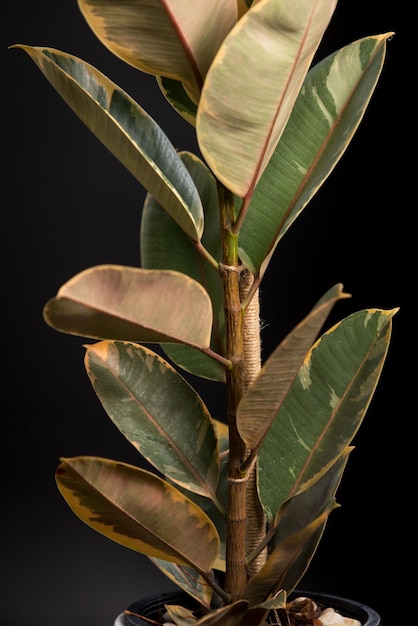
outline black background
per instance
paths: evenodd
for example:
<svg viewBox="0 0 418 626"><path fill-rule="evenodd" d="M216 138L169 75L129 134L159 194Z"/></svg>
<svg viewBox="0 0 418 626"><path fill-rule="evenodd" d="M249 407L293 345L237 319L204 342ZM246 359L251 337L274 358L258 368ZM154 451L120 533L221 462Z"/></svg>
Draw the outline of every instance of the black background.
<svg viewBox="0 0 418 626"><path fill-rule="evenodd" d="M133 600L174 587L146 558L111 542L77 520L54 486L54 473L59 457L92 454L138 463L137 455L104 414L84 372L82 340L57 333L43 324L42 306L68 278L85 268L99 263L139 264L139 220L144 191L71 112L23 51L6 49L15 43L55 47L87 59L132 95L162 126L178 149L196 149L190 129L165 103L152 77L143 75L112 57L87 28L74 0L32 2L4 2L1 35L3 163L2 236L2 503L1 524L3 577L0 626L112 626L114 617ZM396 561L408 542L399 536L400 519L408 517L407 477L411 466L408 437L416 413L407 368L414 342L407 334L413 276L411 267L414 202L408 195L408 144L413 138L405 98L411 97L405 77L407 37L398 6L373 0L341 0L319 52L320 57L362 36L395 30L379 84L357 135L332 175L280 246L262 285L265 356L330 286L339 281L353 297L337 305L330 322L362 307L402 308L394 319L393 339L377 393L358 436L338 495L342 508L332 514L320 547L303 582L305 588L343 595L373 606L381 614L384 626L391 626L396 596L405 580ZM222 396L211 393L208 405L216 417L221 417Z"/></svg>

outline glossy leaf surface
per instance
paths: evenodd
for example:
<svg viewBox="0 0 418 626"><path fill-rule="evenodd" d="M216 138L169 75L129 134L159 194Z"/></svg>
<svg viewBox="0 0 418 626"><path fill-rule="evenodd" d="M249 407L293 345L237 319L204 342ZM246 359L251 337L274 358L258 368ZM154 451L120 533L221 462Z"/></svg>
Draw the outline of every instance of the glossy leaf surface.
<svg viewBox="0 0 418 626"><path fill-rule="evenodd" d="M210 296L214 313L211 341L211 348L220 355L225 353L225 326L222 284L219 271L209 262L153 197L148 194L142 211L140 247L141 253L141 264L144 268L159 269L169 269L181 272L194 279L202 285ZM219 209L216 182L207 167L198 157L188 152L181 152L180 156L192 177L201 197L205 219L205 228L202 238L202 244L218 263L222 257L219 224ZM225 370L221 364L203 353L184 345L167 344L163 347L169 357L177 364L188 372L214 380L225 381Z"/></svg>
<svg viewBox="0 0 418 626"><path fill-rule="evenodd" d="M347 447L326 472L319 477L311 486L294 497L281 508L276 516L277 530L271 543L271 558L280 562L276 571L276 588L284 588L289 593L297 586L308 567L321 539L328 519L327 515L323 517L323 520L310 535L307 541L302 531L326 512L332 512L335 508L335 497L352 448ZM287 562L281 547L284 542L293 535L293 544L300 540L301 545L296 557L291 554L291 560ZM276 568L273 564L272 569Z"/></svg>
<svg viewBox="0 0 418 626"><path fill-rule="evenodd" d="M267 515L271 519L286 500L305 489L325 471L350 443L359 427L375 390L385 359L391 334L392 318L396 310L387 311L376 309L358 311L344 319L320 337L308 353L303 364L260 449L258 477L260 496Z"/></svg>
<svg viewBox="0 0 418 626"><path fill-rule="evenodd" d="M85 366L92 385L107 413L117 427L137 450L166 477L193 492L215 499L220 466L218 444L210 414L197 393L164 359L149 349L134 343L104 341L87 346Z"/></svg>
<svg viewBox="0 0 418 626"><path fill-rule="evenodd" d="M197 106L189 97L181 82L171 79L159 76L156 77L157 83L166 99L177 112L189 123L194 126L196 125Z"/></svg>
<svg viewBox="0 0 418 626"><path fill-rule="evenodd" d="M149 191L170 214L191 239L199 242L203 229L203 212L199 196L194 184L171 142L155 121L126 93L96 69L77 57L54 49L25 46L17 46L26 51L58 93L93 133L145 188Z"/></svg>
<svg viewBox="0 0 418 626"><path fill-rule="evenodd" d="M213 172L226 187L242 198L251 193L264 170L278 142L316 50L335 8L336 0L263 0L254 4L240 20L225 40L207 74L198 109L196 128L201 151Z"/></svg>
<svg viewBox="0 0 418 626"><path fill-rule="evenodd" d="M44 310L44 316L47 323L59 331L97 339L118 339L141 342L178 341L202 348L209 348L212 324L212 310L209 296L199 283L178 272L166 270L149 270L111 265L92 267L78 274L60 288L56 297L47 303Z"/></svg>
<svg viewBox="0 0 418 626"><path fill-rule="evenodd" d="M278 242L330 174L346 150L362 119L375 88L382 69L386 51L386 43L391 33L365 38L350 44L321 61L309 71L282 136L253 194L248 211L240 232L240 256L253 272L263 274Z"/></svg>
<svg viewBox="0 0 418 626"><path fill-rule="evenodd" d="M152 559L155 565L169 578L185 591L204 605L209 607L212 595L212 591L203 578L190 568L158 559ZM214 523L220 538L220 551L218 557L213 564L213 568L225 572L226 520L211 500L179 488L207 514ZM214 425L218 440L221 455L221 472L217 494L217 498L226 511L228 484L227 478L228 470L228 458L227 454L229 442L228 437L228 428L224 423L214 420Z"/></svg>
<svg viewBox="0 0 418 626"><path fill-rule="evenodd" d="M311 537L316 535L318 529L322 528L329 514L333 508L332 504L329 509L299 532L291 536L281 543L279 548L276 547L269 556L265 564L254 576L249 583L245 591L245 597L254 603L263 601L269 594L277 591L283 587L281 580L294 561L298 559L305 546L309 541Z"/></svg>
<svg viewBox="0 0 418 626"><path fill-rule="evenodd" d="M150 472L122 463L94 457L78 457L70 459L62 459L56 474L58 487L72 510L88 525L109 538L129 548L147 555L189 565L202 572L209 571L218 553L220 540L211 521L198 507L172 486Z"/></svg>
<svg viewBox="0 0 418 626"><path fill-rule="evenodd" d="M144 0L78 0L79 7L90 27L103 44L114 54L126 62L142 71L175 79L183 83L194 101L198 102L205 75L222 41L237 20L237 11L236 0L213 0L199 4L199 10L192 10L190 3L183 0L155 0L151 2Z"/></svg>
<svg viewBox="0 0 418 626"><path fill-rule="evenodd" d="M237 414L237 425L241 436L251 450L257 449L285 399L288 391L297 375L307 352L312 345L336 301L349 295L342 292L342 285L338 284L327 292L303 321L292 330L272 353L255 380L243 397L238 407Z"/></svg>

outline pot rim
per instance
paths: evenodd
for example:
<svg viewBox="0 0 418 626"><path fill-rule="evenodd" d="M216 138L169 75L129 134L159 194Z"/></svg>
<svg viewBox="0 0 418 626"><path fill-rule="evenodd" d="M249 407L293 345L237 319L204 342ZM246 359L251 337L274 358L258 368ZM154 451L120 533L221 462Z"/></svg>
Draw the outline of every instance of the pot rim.
<svg viewBox="0 0 418 626"><path fill-rule="evenodd" d="M358 619L363 626L381 626L380 614L371 607L361 602L342 596L302 589L295 589L290 595L291 599L297 597L307 597L322 605L329 606L342 614L346 617ZM191 608L199 608L199 603L186 593L180 590L176 590L145 597L129 605L128 610L137 613L141 613L149 617L163 608L165 604L175 603L181 604L187 601L187 605ZM145 626L145 621L137 617L121 614L115 621L114 626Z"/></svg>

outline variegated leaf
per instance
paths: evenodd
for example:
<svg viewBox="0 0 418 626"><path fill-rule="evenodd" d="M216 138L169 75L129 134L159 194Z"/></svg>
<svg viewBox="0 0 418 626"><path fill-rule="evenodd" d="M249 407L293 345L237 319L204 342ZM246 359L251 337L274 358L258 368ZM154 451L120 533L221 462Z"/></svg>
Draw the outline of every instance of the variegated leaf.
<svg viewBox="0 0 418 626"><path fill-rule="evenodd" d="M342 284L337 284L326 293L302 322L292 330L272 353L251 386L244 395L238 407L237 414L237 425L241 436L249 448L255 451L260 445L264 437L286 397L287 392L297 375L307 352L312 345L332 308L339 299L350 296L342 291Z"/></svg>
<svg viewBox="0 0 418 626"><path fill-rule="evenodd" d="M269 555L266 562L250 581L245 591L245 597L253 604L265 601L270 594L276 593L279 589L283 588L282 579L293 562L297 560L312 536L316 535L318 529L322 529L327 518L336 505L333 501L327 510L302 530L291 536L281 543L279 548L274 549Z"/></svg>
<svg viewBox="0 0 418 626"><path fill-rule="evenodd" d="M386 43L392 32L381 35L365 38L350 44L321 61L309 71L282 136L266 168L255 189L240 232L239 245L240 257L255 274L263 275L277 244L333 170L346 150L362 119L381 73L386 51Z"/></svg>
<svg viewBox="0 0 418 626"><path fill-rule="evenodd" d="M277 530L271 543L271 553L276 552L276 558L282 553L283 558L277 576L278 588L285 588L289 594L297 586L309 566L324 532L328 517L324 516L323 521L310 536L307 541L302 530L325 512L334 510L335 499L337 490L346 467L349 455L353 448L348 446L327 471L323 474L307 489L303 491L286 503L278 512L274 524L278 524ZM299 538L301 542L301 548L296 557L293 554L287 563L281 546L294 534L294 545Z"/></svg>
<svg viewBox="0 0 418 626"><path fill-rule="evenodd" d="M219 552L219 537L211 521L201 510L174 487L152 473L127 464L94 457L62 458L56 473L57 484L63 496L76 515L92 528L116 542L126 547L146 555L188 565L200 572L209 572Z"/></svg>
<svg viewBox="0 0 418 626"><path fill-rule="evenodd" d="M207 71L223 39L237 21L237 9L236 0L213 0L201 3L198 10L193 10L189 2L182 0L155 0L151 3L144 0L78 0L79 7L91 29L104 45L114 54L134 67L151 74L165 76L182 82L195 104L199 101L201 88Z"/></svg>
<svg viewBox="0 0 418 626"><path fill-rule="evenodd" d="M201 284L210 296L214 313L211 342L211 349L219 354L225 353L225 326L222 283L219 271L186 236L170 216L151 195L147 195L142 212L140 248L141 252L141 266L147 269L166 269L178 271L189 276ZM222 258L219 222L219 209L216 182L205 164L196 156L188 152L181 152L180 156L191 175L202 200L205 218L205 228L202 238L202 244L217 263ZM174 344L164 344L163 348L172 361L187 371L199 376L224 382L225 378L225 371L222 365L202 352L184 345Z"/></svg>
<svg viewBox="0 0 418 626"><path fill-rule="evenodd" d="M207 74L198 109L196 128L200 149L209 166L224 185L240 197L251 195L279 140L317 48L334 11L337 0L263 0L252 5L224 41Z"/></svg>
<svg viewBox="0 0 418 626"><path fill-rule="evenodd" d="M163 358L143 346L127 342L103 341L87 346L85 361L86 370L94 389L107 413L117 427L136 449L165 476L177 484L205 497L215 500L220 467L219 449L213 423L206 407L198 394Z"/></svg>
<svg viewBox="0 0 418 626"><path fill-rule="evenodd" d="M201 285L187 276L175 271L163 270L151 270L111 265L104 265L91 268L76 275L61 287L56 297L49 301L44 308L44 315L46 322L57 330L71 334L98 339L117 339L142 342L178 341L206 350L210 345L212 322L212 310L209 296Z"/></svg>
<svg viewBox="0 0 418 626"><path fill-rule="evenodd" d="M270 521L285 501L307 488L326 470L351 442L361 423L376 388L385 361L391 334L392 318L398 309L388 310L371 309L359 311L342 320L319 338L308 353L292 386L261 446L258 463L258 477L260 498Z"/></svg>
<svg viewBox="0 0 418 626"><path fill-rule="evenodd" d="M125 92L96 69L77 57L54 49L26 46L16 46L26 51L55 89L92 132L145 188L151 193L193 241L199 242L203 229L203 212L199 195L191 178L172 144L157 123L129 96Z"/></svg>

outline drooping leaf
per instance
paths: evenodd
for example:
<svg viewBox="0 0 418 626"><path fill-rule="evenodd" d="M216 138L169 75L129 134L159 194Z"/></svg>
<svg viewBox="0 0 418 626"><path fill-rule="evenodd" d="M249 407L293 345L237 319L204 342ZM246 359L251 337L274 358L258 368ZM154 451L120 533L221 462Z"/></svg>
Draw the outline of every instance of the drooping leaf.
<svg viewBox="0 0 418 626"><path fill-rule="evenodd" d="M278 242L330 174L347 148L363 117L380 75L386 52L386 44L391 32L353 42L321 61L309 71L282 136L252 196L248 212L242 225L239 242L240 256L253 272L263 275Z"/></svg>
<svg viewBox="0 0 418 626"><path fill-rule="evenodd" d="M226 518L228 506L228 495L229 445L229 441L227 437L228 429L225 424L217 420L213 420L214 425L218 440L220 452L220 472L216 494L216 501L189 491L188 489L180 486L177 487L207 514L214 524L217 530L220 540L220 550L218 558L213 564L213 568L224 572L226 568L226 551L227 531Z"/></svg>
<svg viewBox="0 0 418 626"><path fill-rule="evenodd" d="M152 558L153 563L171 580L188 594L196 599L204 606L209 607L212 595L212 589L196 571L183 565ZM225 519L216 508L211 500L179 488L205 512L215 524L220 540L220 552L212 567L220 571L225 571L226 526ZM227 478L228 472L228 458L227 454L229 443L227 425L217 420L213 420L221 454L221 472L218 486L217 497L225 509L227 508L228 482Z"/></svg>
<svg viewBox="0 0 418 626"><path fill-rule="evenodd" d="M251 579L245 591L245 597L253 604L265 601L271 593L274 593L283 588L282 581L288 570L299 557L305 546L312 536L315 536L318 530L322 528L327 518L336 505L332 502L329 507L325 512L303 529L291 536L281 543L279 548L274 549L269 555L266 562L256 574Z"/></svg>
<svg viewBox="0 0 418 626"><path fill-rule="evenodd" d="M212 350L220 354L225 353L225 326L222 284L219 271L209 262L153 197L147 194L142 213L140 246L142 267L152 269L168 269L178 271L189 276L201 284L210 295L214 314L211 341ZM198 157L188 152L181 152L180 156L191 175L202 200L205 218L205 228L202 238L202 244L215 260L220 261L222 257L219 224L219 209L216 182L208 169ZM166 344L162 346L171 360L188 372L213 380L224 381L226 372L221 364L200 351L183 345Z"/></svg>
<svg viewBox="0 0 418 626"><path fill-rule="evenodd" d="M302 531L300 535L297 534L327 511L334 510L335 497L352 448L348 446L344 451L323 475L307 489L298 494L283 506L279 511L274 522L278 527L271 543L271 553L275 552L276 556L282 555L280 571L277 571L277 588L284 588L289 594L296 587L307 570L323 534L328 518L324 516L323 521L311 535L307 541ZM295 543L300 538L301 548L295 559L292 555L290 562L286 563L281 545L293 534Z"/></svg>
<svg viewBox="0 0 418 626"><path fill-rule="evenodd" d="M263 0L252 5L224 41L207 74L198 109L196 127L199 146L210 168L225 186L239 196L244 197L251 193L264 170L278 142L309 67L336 6L336 0Z"/></svg>
<svg viewBox="0 0 418 626"><path fill-rule="evenodd" d="M179 0L155 0L151 3L144 0L78 0L79 7L89 26L102 43L114 54L131 65L141 70L152 74L165 76L182 82L195 103L199 102L200 91L207 71L222 41L237 20L237 11L236 0L213 0L199 4L199 10L191 10L190 3Z"/></svg>
<svg viewBox="0 0 418 626"><path fill-rule="evenodd" d="M238 407L237 414L237 425L241 436L250 449L257 450L286 397L288 391L298 373L306 354L313 343L336 301L350 295L343 292L341 284L337 284L326 293L301 323L297 325L277 347L263 366L256 379L244 395Z"/></svg>
<svg viewBox="0 0 418 626"><path fill-rule="evenodd" d="M107 413L117 427L136 449L165 476L186 489L215 500L220 467L219 450L213 423L206 407L198 394L162 357L145 347L127 342L102 341L88 346L85 357L86 370L94 389Z"/></svg>
<svg viewBox="0 0 418 626"><path fill-rule="evenodd" d="M304 490L326 470L350 443L359 428L377 385L386 356L391 334L392 318L398 309L388 310L370 309L356 312L334 326L318 339L306 356L305 360L260 449L258 464L258 480L260 497L267 516L271 520L284 502Z"/></svg>
<svg viewBox="0 0 418 626"><path fill-rule="evenodd" d="M130 465L96 457L62 458L56 473L57 484L61 493L76 515L92 528L121 545L150 556L188 565L200 572L209 572L219 550L219 538L211 521L197 506L172 486L152 473Z"/></svg>
<svg viewBox="0 0 418 626"><path fill-rule="evenodd" d="M199 283L178 272L166 270L150 270L112 265L104 265L91 268L78 274L62 286L55 297L47 303L44 309L44 316L47 323L59 331L97 339L118 339L130 341L145 342L179 341L204 349L209 347L212 327L212 310L209 296Z"/></svg>
<svg viewBox="0 0 418 626"><path fill-rule="evenodd" d="M126 93L91 65L72 55L50 48L22 46L16 46L26 51L55 89L92 132L146 189L150 192L188 235L193 241L199 241L203 230L203 211L198 193L188 172L168 138L155 121Z"/></svg>
<svg viewBox="0 0 418 626"><path fill-rule="evenodd" d="M262 600L263 595L268 591L275 597L279 589L285 589L287 596L293 591L307 569L322 536L330 513L336 508L335 496L348 460L352 448L346 448L328 470L323 474L309 487L284 504L278 512L272 525L278 528L269 544L270 548L268 557L269 563L263 571L258 573L254 585L247 589L247 593L255 594L250 597L246 596L250 602L261 602L264 607L270 603Z"/></svg>

